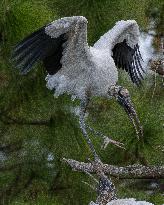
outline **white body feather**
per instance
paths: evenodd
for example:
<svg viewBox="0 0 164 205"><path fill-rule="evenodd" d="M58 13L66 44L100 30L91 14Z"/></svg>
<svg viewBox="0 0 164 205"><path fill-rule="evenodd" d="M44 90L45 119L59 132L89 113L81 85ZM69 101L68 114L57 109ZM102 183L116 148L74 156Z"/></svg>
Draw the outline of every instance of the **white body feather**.
<svg viewBox="0 0 164 205"><path fill-rule="evenodd" d="M111 85L115 85L118 80L118 72L112 57L112 49L115 44L120 42L126 39L129 46L133 47L137 42L138 44L139 31L137 23L133 20L124 21L120 21L109 31L98 40L93 47L89 47L87 43L87 21L85 17L77 16L73 17L66 17L53 22L45 28L45 33L53 38L57 38L62 34L67 32L68 38L67 42L64 45L63 57L61 58L62 68L54 75L50 75L46 76L47 86L50 90L55 89L55 95L60 95L65 92L82 100L86 95L86 93L90 93L93 96L107 96L108 89Z"/></svg>

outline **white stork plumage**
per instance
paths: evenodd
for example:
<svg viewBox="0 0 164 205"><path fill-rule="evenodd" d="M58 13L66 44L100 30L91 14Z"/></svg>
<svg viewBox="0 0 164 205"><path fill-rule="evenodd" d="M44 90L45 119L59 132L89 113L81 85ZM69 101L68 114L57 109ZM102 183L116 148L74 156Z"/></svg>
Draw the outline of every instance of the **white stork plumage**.
<svg viewBox="0 0 164 205"><path fill-rule="evenodd" d="M139 35L139 28L135 20L118 21L115 26L100 38L92 47L87 44L87 19L82 16L74 16L72 17L66 17L54 21L38 30L27 37L15 47L12 57L17 66L20 70L21 74L27 74L31 69L34 64L40 60L43 61L44 66L48 74L46 78L47 86L50 90L54 90L54 94L58 96L66 92L74 98L77 98L81 100L80 122L80 126L85 137L92 151L95 152L87 133L87 127L96 134L104 137L101 133L97 132L85 124L85 113L88 102L92 96L115 97L120 104L124 107L133 122L138 133L141 132L141 127L135 111L131 103L128 91L124 88L116 85L118 78L118 74L117 67L125 70L129 75L133 83L139 85L142 78L143 69L141 65L141 56L138 45ZM114 141L108 140L119 146L120 144Z"/></svg>

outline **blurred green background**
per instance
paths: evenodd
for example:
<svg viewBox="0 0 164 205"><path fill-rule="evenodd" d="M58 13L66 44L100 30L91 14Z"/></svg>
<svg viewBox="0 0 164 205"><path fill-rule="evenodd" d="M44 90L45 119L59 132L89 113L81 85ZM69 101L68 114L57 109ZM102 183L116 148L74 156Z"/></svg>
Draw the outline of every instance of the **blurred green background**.
<svg viewBox="0 0 164 205"><path fill-rule="evenodd" d="M27 35L49 22L64 16L81 15L85 16L88 20L88 39L90 46L96 41L115 24L115 22L121 19L135 19L142 30L146 30L149 23L152 18L156 21L156 30L157 34L163 31L164 20L163 16L164 12L164 4L162 0L70 0L0 0L0 96L0 196L0 200L3 205L9 204L14 205L34 204L41 205L84 205L95 199L96 193L81 181L85 181L92 184L93 182L89 177L82 173L73 172L68 166L60 160L64 157L84 161L89 157L92 157L80 131L79 127L78 120L71 111L70 107L74 108L79 105L79 101L71 102L70 97L66 95L54 98L53 93L46 88L45 84L45 80L46 73L41 64L26 76L20 76L18 72L14 69L10 60L11 51L15 44ZM130 81L126 73L120 71L119 83L128 88L144 129L144 145L136 139L135 132L126 114L114 100L108 101L104 99L94 98L89 107L89 112L88 123L96 129L126 144L126 150L121 150L110 144L106 150L101 150L101 141L91 136L97 151L101 157L102 161L106 163L118 165L125 165L137 163L152 165L162 165L164 161L164 97L162 81L162 77L157 75L147 75L142 87L139 89L134 87ZM132 197L149 201L157 205L163 204L162 190L159 188L150 193L148 188L151 182L146 180L121 180L113 178L115 184L118 191L119 198L124 197ZM158 49L157 38L154 42L154 46ZM162 186L163 180L156 181Z"/></svg>

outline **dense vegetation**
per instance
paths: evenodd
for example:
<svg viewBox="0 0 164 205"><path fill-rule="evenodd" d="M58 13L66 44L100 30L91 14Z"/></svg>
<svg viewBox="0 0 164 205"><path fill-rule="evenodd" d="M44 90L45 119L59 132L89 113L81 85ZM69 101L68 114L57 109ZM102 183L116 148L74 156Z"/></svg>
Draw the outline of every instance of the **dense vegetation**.
<svg viewBox="0 0 164 205"><path fill-rule="evenodd" d="M20 76L10 61L10 56L12 48L15 44L25 36L48 22L63 16L80 15L86 16L88 20L88 40L91 45L118 20L123 19L136 19L142 30L146 30L150 17L156 18L157 26L157 33L162 31L163 8L162 0L140 0L136 1L132 0L68 0L44 0L40 1L36 0L1 0L0 15L0 133L1 142L0 147L0 183L1 189L0 198L2 204L46 204L63 205L67 204L79 205L83 205L94 199L95 192L81 182L86 181L92 183L90 178L83 174L74 172L60 161L64 157L85 161L87 157L91 157L88 147L85 142L79 129L78 120L71 111L79 102L71 102L70 97L65 95L54 100L53 93L46 89L44 79L46 74L41 65L40 65L26 76ZM97 129L105 133L110 135L114 138L125 143L127 150L121 150L116 147L109 145L106 150L100 150L101 142L92 136L96 148L103 161L110 164L125 165L136 163L159 165L163 164L164 160L164 133L163 129L164 103L164 96L162 84L162 79L160 76L148 75L140 89L134 87L125 73L122 72L119 80L121 85L126 86L129 90L138 113L144 128L144 144L142 144L136 139L135 132L124 112L114 100L109 102L104 99L93 99L90 105L88 123ZM139 181L132 181L114 179L120 197L135 197L139 199L145 199L159 205L163 203L160 189L151 195L146 192L146 183ZM134 183L138 183L137 187Z"/></svg>

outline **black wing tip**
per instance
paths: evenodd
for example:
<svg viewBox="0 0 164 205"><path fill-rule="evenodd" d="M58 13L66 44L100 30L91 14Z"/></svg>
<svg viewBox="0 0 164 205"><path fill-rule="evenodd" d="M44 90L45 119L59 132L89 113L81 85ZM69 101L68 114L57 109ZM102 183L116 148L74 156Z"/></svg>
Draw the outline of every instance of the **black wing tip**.
<svg viewBox="0 0 164 205"><path fill-rule="evenodd" d="M136 82L134 83L137 87L138 88L144 87L143 86L143 85L141 81L137 82L136 84Z"/></svg>
<svg viewBox="0 0 164 205"><path fill-rule="evenodd" d="M13 68L14 69L18 70L20 75L26 75L30 70L29 68L29 71L24 71L27 69L23 66L25 66L25 62L23 63L19 63L15 57L14 59L11 55L10 61L10 65L11 63Z"/></svg>
<svg viewBox="0 0 164 205"><path fill-rule="evenodd" d="M127 45L126 41L124 39L124 41L115 45L112 51L113 51L113 56L112 56L117 67L120 68L121 68L127 72L133 84L134 84L138 87L142 87L142 83L140 82L144 79L143 77L143 73L145 73L145 71L142 66L140 61L143 60L139 49L139 45L137 43L132 49L131 47Z"/></svg>
<svg viewBox="0 0 164 205"><path fill-rule="evenodd" d="M19 73L20 75L24 76L28 74L30 72L28 71L20 70Z"/></svg>
<svg viewBox="0 0 164 205"><path fill-rule="evenodd" d="M42 44L42 39L45 34L45 26L35 31L26 37L21 41L17 44L15 46L12 50L11 55L11 62L14 66L14 68L18 69L20 74L22 75L26 75L32 68L33 65L39 60L41 53L42 52L39 52L41 44Z"/></svg>
<svg viewBox="0 0 164 205"><path fill-rule="evenodd" d="M11 54L11 58L14 65L20 72L21 75L26 75L38 61L42 60L45 68L46 69L48 73L52 73L54 74L58 72L61 69L62 65L60 61L62 57L63 47L63 43L65 43L68 39L68 37L65 32L58 37L57 38L53 38L45 33L45 29L46 25L40 29L34 32L25 38L19 43L15 46Z"/></svg>

